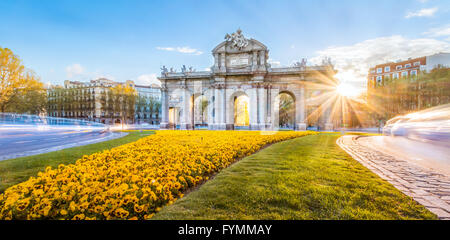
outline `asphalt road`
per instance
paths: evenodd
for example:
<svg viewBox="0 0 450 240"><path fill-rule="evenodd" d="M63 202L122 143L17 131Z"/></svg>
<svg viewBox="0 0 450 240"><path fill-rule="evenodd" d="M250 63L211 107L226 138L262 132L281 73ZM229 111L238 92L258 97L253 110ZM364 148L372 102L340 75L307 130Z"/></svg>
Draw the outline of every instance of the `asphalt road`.
<svg viewBox="0 0 450 240"><path fill-rule="evenodd" d="M367 137L358 138L358 142L366 146L393 156L399 159L407 161L425 168L428 168L445 175L450 176L450 147L440 142L432 142L434 141L425 142L417 141L402 137L378 136L373 136Z"/></svg>
<svg viewBox="0 0 450 240"><path fill-rule="evenodd" d="M11 130L5 129L0 129L0 160L32 155L59 150L66 148L84 145L111 139L126 135L125 133L102 132L98 130L81 130L77 131L64 129L49 129L45 130L31 129L15 129Z"/></svg>

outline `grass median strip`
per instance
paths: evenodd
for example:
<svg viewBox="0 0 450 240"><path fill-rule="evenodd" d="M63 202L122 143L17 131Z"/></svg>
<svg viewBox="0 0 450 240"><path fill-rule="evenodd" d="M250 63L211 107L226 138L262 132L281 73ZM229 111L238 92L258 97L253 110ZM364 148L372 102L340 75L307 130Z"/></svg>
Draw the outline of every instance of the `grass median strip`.
<svg viewBox="0 0 450 240"><path fill-rule="evenodd" d="M437 219L434 214L361 165L335 144L339 134L321 134L298 138L275 144L251 156L247 157L217 174L214 179L207 182L197 190L192 192L169 206L164 207L153 219Z"/></svg>
<svg viewBox="0 0 450 240"><path fill-rule="evenodd" d="M135 141L143 137L148 136L155 133L152 131L145 131L141 132L137 131L130 131L129 134L123 137L111 140L93 144L70 148L52 152L30 156L0 161L0 193L4 191L7 188L18 183L28 180L29 177L34 176L40 171L44 171L47 166L56 167L60 164L69 164L74 163L84 155L88 155Z"/></svg>

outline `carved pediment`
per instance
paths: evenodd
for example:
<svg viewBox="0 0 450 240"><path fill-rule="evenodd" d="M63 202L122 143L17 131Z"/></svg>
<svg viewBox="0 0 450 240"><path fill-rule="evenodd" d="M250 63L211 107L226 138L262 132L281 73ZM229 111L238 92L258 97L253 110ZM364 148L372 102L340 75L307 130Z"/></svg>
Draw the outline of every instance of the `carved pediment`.
<svg viewBox="0 0 450 240"><path fill-rule="evenodd" d="M257 51L263 50L267 50L266 46L260 42L254 39L248 39L243 35L241 30L239 29L234 33L225 35L225 41L224 41L215 47L212 51L214 53L224 53L222 52L231 53L235 53Z"/></svg>

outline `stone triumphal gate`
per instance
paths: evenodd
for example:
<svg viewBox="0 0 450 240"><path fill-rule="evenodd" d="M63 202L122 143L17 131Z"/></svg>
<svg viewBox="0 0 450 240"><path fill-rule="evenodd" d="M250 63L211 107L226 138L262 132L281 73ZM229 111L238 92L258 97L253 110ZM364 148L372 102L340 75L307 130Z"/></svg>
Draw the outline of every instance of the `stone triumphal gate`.
<svg viewBox="0 0 450 240"><path fill-rule="evenodd" d="M316 101L308 101L327 90L316 87L331 81L336 72L328 60L319 66L306 66L305 59L291 67L273 68L268 63L268 50L265 45L254 39L246 39L239 30L235 33L226 35L225 40L213 49L214 63L210 71L196 71L184 66L180 72L169 70L164 66L160 75L162 100L162 111L161 128L170 128L191 129L197 126L206 126L210 129L277 129L279 125L280 95L284 93L293 98L290 114L293 118L291 127L297 130L304 130L309 126L317 126L323 129L330 129L334 127L329 116L331 107L320 107L321 103ZM309 115L318 115L314 120L310 119Z"/></svg>

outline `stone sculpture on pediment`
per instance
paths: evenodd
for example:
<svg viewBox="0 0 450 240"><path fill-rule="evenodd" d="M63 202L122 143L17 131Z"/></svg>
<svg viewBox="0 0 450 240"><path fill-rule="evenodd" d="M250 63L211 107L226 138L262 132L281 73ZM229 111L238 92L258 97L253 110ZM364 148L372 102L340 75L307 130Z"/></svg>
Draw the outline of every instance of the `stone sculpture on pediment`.
<svg viewBox="0 0 450 240"><path fill-rule="evenodd" d="M234 33L230 34L226 34L225 39L227 42L231 42L233 47L234 47L240 50L248 46L249 42L243 35L241 30L239 29Z"/></svg>

